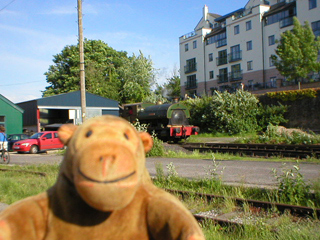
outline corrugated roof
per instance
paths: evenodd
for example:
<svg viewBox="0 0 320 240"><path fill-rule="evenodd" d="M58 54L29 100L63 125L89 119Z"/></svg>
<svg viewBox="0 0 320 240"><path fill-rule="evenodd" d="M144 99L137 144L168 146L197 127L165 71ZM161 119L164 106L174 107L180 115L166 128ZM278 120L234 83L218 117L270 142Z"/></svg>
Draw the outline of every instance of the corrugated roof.
<svg viewBox="0 0 320 240"><path fill-rule="evenodd" d="M33 101L37 101L37 105L40 106L63 106L67 107L72 106L81 106L81 92L79 91L75 91L73 92L65 93L57 95L41 98L33 100ZM89 107L118 107L119 104L118 101L106 98L86 92L86 106Z"/></svg>

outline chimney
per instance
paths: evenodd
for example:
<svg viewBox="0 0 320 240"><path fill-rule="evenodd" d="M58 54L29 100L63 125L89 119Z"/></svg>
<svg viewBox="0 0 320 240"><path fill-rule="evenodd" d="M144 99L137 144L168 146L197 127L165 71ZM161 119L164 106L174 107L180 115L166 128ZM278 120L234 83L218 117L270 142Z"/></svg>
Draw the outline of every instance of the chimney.
<svg viewBox="0 0 320 240"><path fill-rule="evenodd" d="M203 8L203 17L204 21L208 20L207 17L208 12L208 8L206 4Z"/></svg>

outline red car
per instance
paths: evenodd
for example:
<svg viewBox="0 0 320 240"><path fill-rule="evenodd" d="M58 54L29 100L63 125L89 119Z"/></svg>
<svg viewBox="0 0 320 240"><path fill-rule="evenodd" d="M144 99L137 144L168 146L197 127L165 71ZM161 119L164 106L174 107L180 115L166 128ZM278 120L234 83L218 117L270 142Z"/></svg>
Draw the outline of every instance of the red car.
<svg viewBox="0 0 320 240"><path fill-rule="evenodd" d="M40 132L33 135L28 139L18 141L14 143L12 149L17 152L28 152L34 154L40 151L45 151L49 150L62 149L64 148L64 146L58 137L58 132L56 131L43 131L45 132Z"/></svg>

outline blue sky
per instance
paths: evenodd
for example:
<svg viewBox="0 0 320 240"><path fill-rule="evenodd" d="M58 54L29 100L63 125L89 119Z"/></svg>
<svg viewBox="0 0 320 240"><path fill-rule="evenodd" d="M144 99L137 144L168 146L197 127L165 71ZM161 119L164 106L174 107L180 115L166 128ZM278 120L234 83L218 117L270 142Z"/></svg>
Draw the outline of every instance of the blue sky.
<svg viewBox="0 0 320 240"><path fill-rule="evenodd" d="M200 0L117 0L110 1L105 0L84 0L83 5L83 17L84 37L90 39L101 40L118 51L127 51L129 55L136 54L141 50L144 55L151 58L158 73L157 78L159 84L163 83L165 79L172 76L174 69L179 70L179 37L193 30L202 16L202 9L205 4L209 7L209 12L223 15L245 6L248 0L229 0L225 1L217 0L206 1ZM53 63L53 55L60 53L65 46L77 44L78 27L77 22L77 0L0 0L0 40L0 93L14 103L36 99L41 97L45 87L49 85L44 74Z"/></svg>

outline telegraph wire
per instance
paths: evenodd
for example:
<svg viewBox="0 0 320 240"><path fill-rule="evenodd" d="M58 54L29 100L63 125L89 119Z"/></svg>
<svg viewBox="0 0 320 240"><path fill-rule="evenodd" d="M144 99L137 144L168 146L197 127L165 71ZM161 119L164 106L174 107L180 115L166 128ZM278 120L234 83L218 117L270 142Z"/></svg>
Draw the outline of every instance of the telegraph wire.
<svg viewBox="0 0 320 240"><path fill-rule="evenodd" d="M19 82L21 83L7 84L3 84L5 85L0 84L0 87L12 86L19 85L27 84L31 83L40 82L44 82L42 81L31 81L29 82L21 82L23 83Z"/></svg>
<svg viewBox="0 0 320 240"><path fill-rule="evenodd" d="M6 8L10 5L15 1L17 0L13 0L10 2L2 8L1 7L0 12Z"/></svg>

